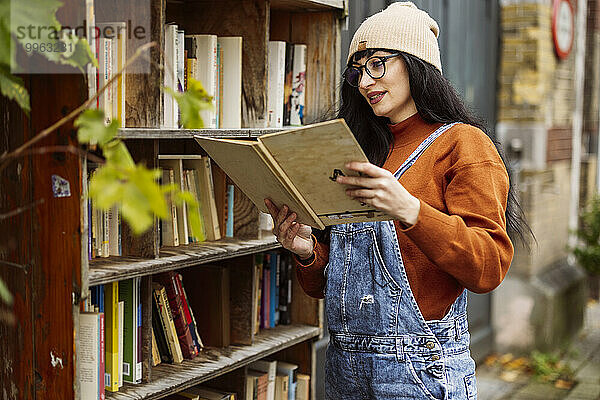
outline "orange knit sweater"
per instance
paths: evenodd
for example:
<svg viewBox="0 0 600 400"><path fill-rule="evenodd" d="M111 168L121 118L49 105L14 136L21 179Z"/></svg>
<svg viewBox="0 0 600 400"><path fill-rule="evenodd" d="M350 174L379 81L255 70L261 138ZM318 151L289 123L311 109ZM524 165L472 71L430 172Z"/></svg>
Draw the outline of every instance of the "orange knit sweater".
<svg viewBox="0 0 600 400"><path fill-rule="evenodd" d="M454 301L464 288L477 293L489 292L501 283L509 268L513 255L513 246L506 232L505 212L507 201L509 182L505 167L493 143L481 130L467 124L457 124L441 135L400 179L400 183L414 196L420 200L420 210L417 222L412 226L405 229L398 221L394 221L401 251L410 286L425 320L440 319L445 315ZM393 151L383 167L393 173L427 136L442 124L428 124L417 113L406 120L390 127L394 137ZM308 295L322 299L325 282L324 269L329 259L329 245L322 243L317 243L312 261L308 266L297 260L297 274L300 284Z"/></svg>

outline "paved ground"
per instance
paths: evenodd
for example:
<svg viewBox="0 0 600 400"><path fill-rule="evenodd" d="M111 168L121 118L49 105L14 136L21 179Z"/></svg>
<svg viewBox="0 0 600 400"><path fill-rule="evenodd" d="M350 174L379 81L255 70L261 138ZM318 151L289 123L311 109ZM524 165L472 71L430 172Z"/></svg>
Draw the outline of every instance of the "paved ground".
<svg viewBox="0 0 600 400"><path fill-rule="evenodd" d="M600 400L600 302L588 303L584 328L579 336L564 354L568 354L562 359L574 370L576 383L571 389L561 389L552 384L538 381L527 374L510 373L496 366L482 365L477 370L478 399L483 400L553 400L557 399L574 400Z"/></svg>

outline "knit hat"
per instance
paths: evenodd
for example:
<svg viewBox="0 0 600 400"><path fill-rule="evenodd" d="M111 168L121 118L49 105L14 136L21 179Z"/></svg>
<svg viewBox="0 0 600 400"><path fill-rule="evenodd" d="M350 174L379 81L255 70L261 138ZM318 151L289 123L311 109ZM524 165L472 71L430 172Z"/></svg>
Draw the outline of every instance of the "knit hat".
<svg viewBox="0 0 600 400"><path fill-rule="evenodd" d="M371 48L379 48L402 51L415 56L433 65L442 73L440 54L437 39L439 32L438 24L426 12L419 9L411 2L394 2L384 10L366 19L359 27L354 35L349 48L348 63L354 53Z"/></svg>

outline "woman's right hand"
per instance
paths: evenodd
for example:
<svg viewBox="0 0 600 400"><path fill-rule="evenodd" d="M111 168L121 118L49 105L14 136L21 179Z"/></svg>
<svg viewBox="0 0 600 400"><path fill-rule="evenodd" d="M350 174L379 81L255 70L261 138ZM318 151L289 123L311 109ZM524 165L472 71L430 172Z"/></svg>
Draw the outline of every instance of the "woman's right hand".
<svg viewBox="0 0 600 400"><path fill-rule="evenodd" d="M279 209L268 199L264 199L266 205L273 219L274 225L273 232L284 248L296 254L301 259L306 259L312 256L314 248L313 240L311 239L312 229L309 225L302 224L295 221L297 214L290 211L286 205Z"/></svg>

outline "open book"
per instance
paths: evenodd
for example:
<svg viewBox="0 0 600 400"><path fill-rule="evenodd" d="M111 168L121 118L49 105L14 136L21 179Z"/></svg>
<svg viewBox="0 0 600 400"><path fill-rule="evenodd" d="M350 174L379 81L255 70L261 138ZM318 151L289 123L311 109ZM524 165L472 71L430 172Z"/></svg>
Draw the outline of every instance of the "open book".
<svg viewBox="0 0 600 400"><path fill-rule="evenodd" d="M392 218L384 213L349 197L344 193L348 186L340 184L334 181L338 175L357 176L357 172L345 169L345 163L352 161L369 161L347 125L342 119L339 119L275 133L262 135L256 141L195 137L199 144L261 211L268 212L264 202L264 198L270 198L279 209L285 204L298 215L296 221L322 230L326 226L354 222L388 220Z"/></svg>

